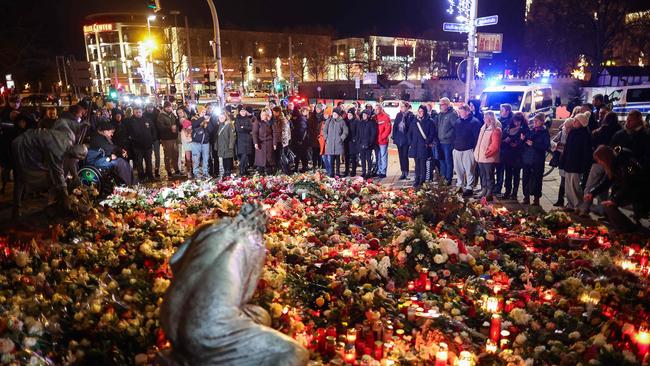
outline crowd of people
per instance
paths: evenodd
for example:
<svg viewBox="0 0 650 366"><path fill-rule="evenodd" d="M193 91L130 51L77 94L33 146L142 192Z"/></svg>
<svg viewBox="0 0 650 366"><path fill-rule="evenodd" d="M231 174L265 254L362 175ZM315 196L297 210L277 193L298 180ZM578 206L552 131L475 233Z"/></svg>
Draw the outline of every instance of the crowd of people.
<svg viewBox="0 0 650 366"><path fill-rule="evenodd" d="M399 112L394 120L377 104L300 105L270 102L259 110L239 105L222 109L212 104L193 106L187 104L175 105L166 100L159 109L154 104L121 106L109 101L102 105L87 100L71 106L59 117L55 108L47 108L40 119L20 111L20 98L12 97L0 113L3 124L1 156L3 190L15 163L10 148L12 141L29 129L42 130L55 129L60 119L84 126L75 136L72 145L85 143L89 150L82 163L110 170L126 185L162 179L189 179L222 178L255 174L289 174L322 169L331 177L387 178L389 141L396 146L399 159L400 180L413 179L413 186L417 188L427 181L439 180L455 187L464 197L517 201L521 184L524 204L539 205L542 194L543 176L549 151L553 152L550 165L559 167L561 182L557 205L587 216L591 211L608 217L623 228L632 225L616 208L633 203L636 218L644 216L650 207L641 187L647 182L650 150L648 130L639 111L631 111L622 125L598 95L591 104L579 105L552 138L550 119L542 113L531 118L520 112L513 113L510 104L502 104L499 112L482 112L477 99L455 107L447 97L440 100L437 108L431 103L423 103L415 110L405 101L400 103Z"/></svg>

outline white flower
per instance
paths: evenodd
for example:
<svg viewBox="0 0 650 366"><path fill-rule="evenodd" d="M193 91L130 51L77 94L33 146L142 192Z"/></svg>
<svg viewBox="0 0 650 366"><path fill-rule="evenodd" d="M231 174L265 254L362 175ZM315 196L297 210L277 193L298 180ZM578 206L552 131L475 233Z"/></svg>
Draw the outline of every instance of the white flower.
<svg viewBox="0 0 650 366"><path fill-rule="evenodd" d="M37 343L37 339L33 337L24 337L23 341L23 345L28 348L34 347Z"/></svg>
<svg viewBox="0 0 650 366"><path fill-rule="evenodd" d="M444 257L440 254L436 254L434 257L434 262L437 264L441 264L445 262Z"/></svg>
<svg viewBox="0 0 650 366"><path fill-rule="evenodd" d="M521 334L518 334L515 340L515 343L519 345L520 345L524 344L527 340L527 338L525 334L523 333L519 333Z"/></svg>
<svg viewBox="0 0 650 366"><path fill-rule="evenodd" d="M524 309L518 308L513 308L509 314L510 318L512 318L515 323L521 325L526 325L531 319L531 315L527 313Z"/></svg>
<svg viewBox="0 0 650 366"><path fill-rule="evenodd" d="M0 353L4 354L13 352L15 348L15 344L14 343L11 339L7 338L0 338Z"/></svg>
<svg viewBox="0 0 650 366"><path fill-rule="evenodd" d="M389 256L384 256L379 263L377 269L381 276L385 278L388 278L388 270L391 265Z"/></svg>
<svg viewBox="0 0 650 366"><path fill-rule="evenodd" d="M30 256L29 258L29 253L25 251L15 251L15 261L18 266L22 268L26 266L31 260Z"/></svg>
<svg viewBox="0 0 650 366"><path fill-rule="evenodd" d="M458 247L457 243L453 240L448 238L441 238L438 242L439 247L442 253L445 254L449 255L454 254L458 254Z"/></svg>
<svg viewBox="0 0 650 366"><path fill-rule="evenodd" d="M578 332L576 331L569 333L569 339L579 339L581 336L582 335Z"/></svg>

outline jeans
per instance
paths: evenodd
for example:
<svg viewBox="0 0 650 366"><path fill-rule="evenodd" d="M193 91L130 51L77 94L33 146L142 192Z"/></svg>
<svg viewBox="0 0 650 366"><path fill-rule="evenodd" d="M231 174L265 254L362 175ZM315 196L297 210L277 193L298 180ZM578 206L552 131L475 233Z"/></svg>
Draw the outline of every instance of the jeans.
<svg viewBox="0 0 650 366"><path fill-rule="evenodd" d="M505 173L505 180L504 184L505 188L505 195L517 198L518 192L520 182L521 168L517 166L507 165L503 164ZM495 192L498 192L498 166L497 168L497 183L495 187Z"/></svg>
<svg viewBox="0 0 650 366"><path fill-rule="evenodd" d="M161 145L159 140L155 140L152 147L154 156L155 158L155 162L153 165L156 174L158 174L161 166L160 149Z"/></svg>
<svg viewBox="0 0 650 366"><path fill-rule="evenodd" d="M218 158L219 168L219 176L221 177L228 176L232 174L233 160L233 158L224 158L220 157Z"/></svg>
<svg viewBox="0 0 650 366"><path fill-rule="evenodd" d="M145 179L153 179L152 166L152 148L145 149L134 147L133 151L135 155L134 162L135 167L138 172L138 179L141 181ZM145 164L146 168L143 169L143 159Z"/></svg>
<svg viewBox="0 0 650 366"><path fill-rule="evenodd" d="M328 155L322 155L321 157L322 165L326 171L329 176L330 173L331 165L330 156Z"/></svg>
<svg viewBox="0 0 650 366"><path fill-rule="evenodd" d="M368 177L371 175L372 167L372 156L373 150L371 149L362 149L359 154L362 174L363 177Z"/></svg>
<svg viewBox="0 0 650 366"><path fill-rule="evenodd" d="M544 161L543 161L532 164L524 164L523 169L523 188L524 198L528 198L529 196L533 196L536 198L540 198L542 195L542 186L544 167Z"/></svg>
<svg viewBox="0 0 650 366"><path fill-rule="evenodd" d="M210 144L208 143L204 144L192 142L192 150L193 172L194 176L197 177L199 176L199 159L201 159L202 170L204 179L209 177L209 160Z"/></svg>
<svg viewBox="0 0 650 366"><path fill-rule="evenodd" d="M473 190L473 186L475 178L475 170L474 149L469 149L463 151L453 150L453 164L457 179L456 187L460 188L464 188L464 190L469 191Z"/></svg>
<svg viewBox="0 0 650 366"><path fill-rule="evenodd" d="M488 196L492 196L494 191L495 181L495 167L496 163L478 163L479 168L481 177L481 191L482 195Z"/></svg>
<svg viewBox="0 0 650 366"><path fill-rule="evenodd" d="M409 171L409 163L408 152L409 148L408 144L403 146L398 146L398 152L399 158L401 173L407 175Z"/></svg>
<svg viewBox="0 0 650 366"><path fill-rule="evenodd" d="M388 145L379 145L379 149L378 170L378 174L385 175L386 175L387 170L388 150Z"/></svg>
<svg viewBox="0 0 650 366"><path fill-rule="evenodd" d="M453 176L453 163L452 144L440 144L443 155L440 160L440 167L441 175L444 177L448 184L450 184Z"/></svg>
<svg viewBox="0 0 650 366"><path fill-rule="evenodd" d="M328 155L330 161L330 165L328 173L330 177L339 176L340 176L340 155Z"/></svg>
<svg viewBox="0 0 650 366"><path fill-rule="evenodd" d="M503 163L497 163L495 164L496 172L496 181L494 189L494 192L497 194L501 193L502 189L504 185L504 172L505 174L507 168L505 164ZM506 192L508 192L507 187L506 185ZM518 185L518 177L517 179L517 187ZM516 191L515 189L515 193L516 195Z"/></svg>
<svg viewBox="0 0 650 366"><path fill-rule="evenodd" d="M422 185L425 181L426 180L427 166L427 159L425 158L416 158L415 161L415 176L414 187L418 187Z"/></svg>

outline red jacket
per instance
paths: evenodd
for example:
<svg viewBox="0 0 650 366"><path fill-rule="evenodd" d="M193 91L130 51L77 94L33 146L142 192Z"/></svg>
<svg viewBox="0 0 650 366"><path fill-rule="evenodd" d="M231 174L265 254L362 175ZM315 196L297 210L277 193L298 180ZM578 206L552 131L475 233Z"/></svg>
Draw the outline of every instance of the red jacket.
<svg viewBox="0 0 650 366"><path fill-rule="evenodd" d="M392 130L391 121L390 117L385 113L383 112L376 115L376 119L378 127L377 141L378 145L387 145Z"/></svg>

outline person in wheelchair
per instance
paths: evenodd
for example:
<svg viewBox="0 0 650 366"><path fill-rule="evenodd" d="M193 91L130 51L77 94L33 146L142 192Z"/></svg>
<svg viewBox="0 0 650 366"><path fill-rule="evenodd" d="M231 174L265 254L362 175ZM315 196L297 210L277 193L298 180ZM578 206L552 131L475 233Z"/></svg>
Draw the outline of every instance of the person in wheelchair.
<svg viewBox="0 0 650 366"><path fill-rule="evenodd" d="M119 178L120 182L126 185L133 185L133 172L132 168L126 159L127 155L126 151L115 145L112 140L115 128L108 120L100 123L96 131L91 136L86 163L99 169L104 170L110 170Z"/></svg>

